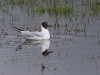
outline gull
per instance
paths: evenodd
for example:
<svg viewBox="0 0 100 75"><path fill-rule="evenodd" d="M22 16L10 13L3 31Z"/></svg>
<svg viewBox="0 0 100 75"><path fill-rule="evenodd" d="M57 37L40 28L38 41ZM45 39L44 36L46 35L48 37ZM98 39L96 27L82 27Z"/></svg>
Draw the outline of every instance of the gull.
<svg viewBox="0 0 100 75"><path fill-rule="evenodd" d="M42 22L41 27L41 31L40 32L38 31L33 31L33 32L20 29L16 27L12 27L18 30L18 32L20 32L26 39L35 40L49 39L50 39L50 34L48 28L48 27L52 27L50 24L49 26L47 22Z"/></svg>

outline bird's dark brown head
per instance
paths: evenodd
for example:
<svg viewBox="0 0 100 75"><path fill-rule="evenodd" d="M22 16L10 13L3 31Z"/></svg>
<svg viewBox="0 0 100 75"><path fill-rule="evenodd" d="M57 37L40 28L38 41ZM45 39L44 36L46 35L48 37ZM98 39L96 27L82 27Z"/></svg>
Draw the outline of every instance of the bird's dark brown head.
<svg viewBox="0 0 100 75"><path fill-rule="evenodd" d="M47 22L42 22L42 26L46 29L48 28L46 27L52 27L50 24L49 26Z"/></svg>

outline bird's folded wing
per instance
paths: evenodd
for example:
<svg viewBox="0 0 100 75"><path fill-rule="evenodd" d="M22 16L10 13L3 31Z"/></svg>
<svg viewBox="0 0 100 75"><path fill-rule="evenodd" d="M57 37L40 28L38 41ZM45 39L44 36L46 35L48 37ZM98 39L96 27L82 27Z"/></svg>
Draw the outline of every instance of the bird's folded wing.
<svg viewBox="0 0 100 75"><path fill-rule="evenodd" d="M39 32L32 32L30 33L34 36L40 37L44 37L43 33Z"/></svg>
<svg viewBox="0 0 100 75"><path fill-rule="evenodd" d="M43 33L35 31L36 32L25 31L21 31L22 34L29 37L44 37Z"/></svg>

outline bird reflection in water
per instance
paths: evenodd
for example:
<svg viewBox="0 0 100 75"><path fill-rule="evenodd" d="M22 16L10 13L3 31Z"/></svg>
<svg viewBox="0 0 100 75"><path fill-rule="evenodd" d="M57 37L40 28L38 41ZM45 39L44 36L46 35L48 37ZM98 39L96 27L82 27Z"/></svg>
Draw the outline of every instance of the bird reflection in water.
<svg viewBox="0 0 100 75"><path fill-rule="evenodd" d="M16 52L17 51L22 49L22 46L30 48L28 47L33 46L42 47L42 54L43 56L47 56L54 51L48 51L50 44L50 40L26 40L16 48Z"/></svg>

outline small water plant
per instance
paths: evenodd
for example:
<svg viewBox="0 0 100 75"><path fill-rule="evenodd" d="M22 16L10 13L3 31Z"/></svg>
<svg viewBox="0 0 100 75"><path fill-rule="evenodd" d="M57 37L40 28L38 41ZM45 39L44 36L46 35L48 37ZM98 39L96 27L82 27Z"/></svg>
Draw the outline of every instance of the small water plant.
<svg viewBox="0 0 100 75"><path fill-rule="evenodd" d="M2 0L1 4L5 4L6 5L5 9L6 8L10 5L12 8L13 10L14 6L16 7L17 6L21 7L22 12L23 11L28 11L26 12L30 15L29 13L30 11L33 16L32 12L33 13L45 14L45 12L49 14L50 15L56 16L60 15L61 16L65 16L71 14L75 13L74 12L74 10L73 6L71 6L61 3L62 4L58 3L61 2L59 0L51 1L41 0L43 1L35 0L6 0L5 2L3 1ZM0 5L1 7L3 6L1 5Z"/></svg>
<svg viewBox="0 0 100 75"><path fill-rule="evenodd" d="M45 12L45 8L42 6L38 6L35 11L36 12L42 14L46 13Z"/></svg>
<svg viewBox="0 0 100 75"><path fill-rule="evenodd" d="M100 12L100 2L99 4L98 0L97 0L93 3L92 8L93 14L97 14L96 15Z"/></svg>
<svg viewBox="0 0 100 75"><path fill-rule="evenodd" d="M92 9L95 15L96 14L99 12L100 12L100 10L98 6L99 5L95 5Z"/></svg>
<svg viewBox="0 0 100 75"><path fill-rule="evenodd" d="M67 6L63 5L49 5L49 7L48 5L46 9L50 16L51 15L58 15L63 16L61 15L65 16L71 14L75 13L74 12L74 8L72 7Z"/></svg>

